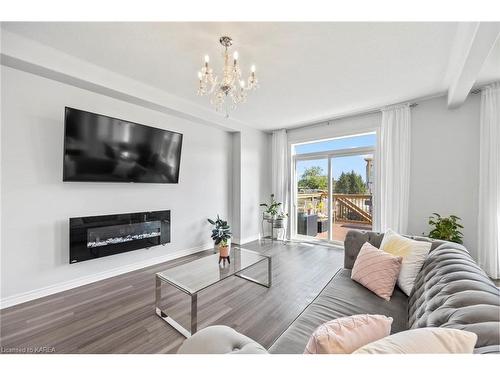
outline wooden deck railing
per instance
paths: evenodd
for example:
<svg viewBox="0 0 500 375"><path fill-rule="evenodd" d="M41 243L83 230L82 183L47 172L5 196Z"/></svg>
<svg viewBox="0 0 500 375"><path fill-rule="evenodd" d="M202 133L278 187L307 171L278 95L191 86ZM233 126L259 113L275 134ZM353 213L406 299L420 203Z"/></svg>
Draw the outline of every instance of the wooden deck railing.
<svg viewBox="0 0 500 375"><path fill-rule="evenodd" d="M372 224L372 194L333 194L333 202L334 222L348 222Z"/></svg>
<svg viewBox="0 0 500 375"><path fill-rule="evenodd" d="M332 200L333 222L342 222L359 223L372 224L372 194L341 194L333 193ZM309 193L298 193L297 200L299 210L305 211L310 207L316 214L320 211L323 215L327 216L327 201L328 193L323 191Z"/></svg>

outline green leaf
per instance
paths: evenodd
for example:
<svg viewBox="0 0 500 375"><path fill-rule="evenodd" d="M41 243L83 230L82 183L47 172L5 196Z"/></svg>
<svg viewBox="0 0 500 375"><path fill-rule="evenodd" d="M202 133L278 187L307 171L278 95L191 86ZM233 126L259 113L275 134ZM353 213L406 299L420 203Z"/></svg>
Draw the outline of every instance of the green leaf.
<svg viewBox="0 0 500 375"><path fill-rule="evenodd" d="M462 243L462 238L463 234L458 229L464 227L456 221L461 219L453 214L448 217L443 217L437 213L433 213L434 216L429 217L428 223L432 227L430 232L428 236L431 238L438 239L460 243Z"/></svg>

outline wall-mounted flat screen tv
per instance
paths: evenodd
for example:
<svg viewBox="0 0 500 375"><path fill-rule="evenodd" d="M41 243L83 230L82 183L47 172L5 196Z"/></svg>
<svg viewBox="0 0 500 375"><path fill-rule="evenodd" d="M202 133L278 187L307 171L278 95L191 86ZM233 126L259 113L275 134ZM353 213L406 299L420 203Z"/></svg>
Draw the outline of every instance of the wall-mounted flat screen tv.
<svg viewBox="0 0 500 375"><path fill-rule="evenodd" d="M63 181L122 182L149 183L178 183L183 134L152 127L72 108L66 107L65 112L64 147L64 160Z"/></svg>

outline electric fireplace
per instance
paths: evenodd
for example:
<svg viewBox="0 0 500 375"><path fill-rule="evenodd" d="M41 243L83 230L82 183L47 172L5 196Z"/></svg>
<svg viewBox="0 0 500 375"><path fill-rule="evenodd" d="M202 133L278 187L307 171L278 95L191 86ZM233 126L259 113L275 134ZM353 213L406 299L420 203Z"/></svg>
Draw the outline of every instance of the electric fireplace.
<svg viewBox="0 0 500 375"><path fill-rule="evenodd" d="M70 218L70 263L74 263L87 260L150 247L170 243L170 210L159 211L119 214Z"/></svg>

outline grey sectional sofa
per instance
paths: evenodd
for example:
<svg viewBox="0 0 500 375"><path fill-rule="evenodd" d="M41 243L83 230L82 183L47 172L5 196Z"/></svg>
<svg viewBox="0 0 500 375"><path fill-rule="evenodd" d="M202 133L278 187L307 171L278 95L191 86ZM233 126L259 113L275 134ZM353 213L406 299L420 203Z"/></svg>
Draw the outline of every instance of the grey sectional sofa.
<svg viewBox="0 0 500 375"><path fill-rule="evenodd" d="M443 241L435 241L421 237L411 237L417 240L432 241L431 250L416 280L414 288L408 298L397 286L390 301L386 302L350 278L352 267L362 245L367 241L379 248L384 234L369 232L349 231L345 241L344 268L340 269L317 297L297 318L269 349L269 353L302 353L311 334L321 324L332 319L357 314L382 314L393 318L392 333L404 330L429 326L455 328L475 332L478 336L475 353L500 353L500 291L474 261L463 246Z"/></svg>

